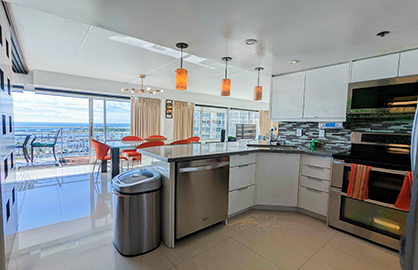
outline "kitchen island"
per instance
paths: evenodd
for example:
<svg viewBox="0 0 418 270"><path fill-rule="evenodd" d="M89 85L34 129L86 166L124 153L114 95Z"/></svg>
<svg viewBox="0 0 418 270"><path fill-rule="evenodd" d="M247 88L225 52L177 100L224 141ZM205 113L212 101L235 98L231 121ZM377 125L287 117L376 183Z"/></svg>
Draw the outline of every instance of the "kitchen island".
<svg viewBox="0 0 418 270"><path fill-rule="evenodd" d="M322 149L312 152L308 149L302 147L276 146L266 147L265 142L251 141L240 141L238 142L214 143L166 146L139 149L138 152L155 158L159 161L154 163L154 169L162 175L163 190L162 195L162 240L169 248L174 248L175 242L179 237L177 218L178 212L177 206L178 202L178 182L181 164L196 162L202 162L210 160L224 165L229 159L229 180L227 175L223 177L229 186L228 203L228 217L253 208L293 211L298 211L302 202L311 213L321 219L325 219L328 199L328 189L304 196L309 199L319 201L320 205L310 209L310 203L306 199L300 200L300 178L301 172L305 166L308 174L313 173L312 177L323 177L327 188L330 176L331 158L332 154L343 151L339 149ZM319 164L325 164L325 166L320 165L311 171L314 166L308 168L309 164L315 161L319 158ZM197 209L199 202L199 196L192 194ZM310 190L309 185L306 189L302 189L303 194ZM211 167L206 173L214 173ZM201 213L195 208L195 213ZM205 163L203 167L210 166Z"/></svg>

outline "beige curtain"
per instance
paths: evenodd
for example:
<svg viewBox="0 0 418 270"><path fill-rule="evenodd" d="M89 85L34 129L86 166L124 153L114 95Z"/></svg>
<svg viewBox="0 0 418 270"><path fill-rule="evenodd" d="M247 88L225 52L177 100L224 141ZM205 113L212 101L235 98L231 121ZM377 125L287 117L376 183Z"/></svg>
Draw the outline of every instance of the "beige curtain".
<svg viewBox="0 0 418 270"><path fill-rule="evenodd" d="M174 140L186 139L193 136L194 122L194 112L195 104L188 102L174 101L174 135L173 133Z"/></svg>
<svg viewBox="0 0 418 270"><path fill-rule="evenodd" d="M259 113L259 121L260 135L266 136L269 137L270 133L270 129L272 126L272 122L270 118L269 117L269 112L260 110Z"/></svg>
<svg viewBox="0 0 418 270"><path fill-rule="evenodd" d="M161 108L161 100L157 99L142 98L138 98L134 97L136 98L131 98L131 135L138 136L142 138L146 138L151 135L160 135Z"/></svg>

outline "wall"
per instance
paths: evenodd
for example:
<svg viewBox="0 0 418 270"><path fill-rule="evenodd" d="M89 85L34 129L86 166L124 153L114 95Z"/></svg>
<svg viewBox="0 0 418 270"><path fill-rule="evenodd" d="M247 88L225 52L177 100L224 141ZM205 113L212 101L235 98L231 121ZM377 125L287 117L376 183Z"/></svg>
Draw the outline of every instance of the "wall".
<svg viewBox="0 0 418 270"><path fill-rule="evenodd" d="M0 231L0 269L5 269L11 254L17 229L18 216L17 209L18 202L14 164L15 163L13 155L15 144L13 118L14 120L13 105L13 101L11 95L11 84L13 73L11 67L11 39L9 23L6 17L4 9L0 7L1 42L0 47L0 76L4 83L0 89L0 169L1 195L0 220L1 224Z"/></svg>
<svg viewBox="0 0 418 270"><path fill-rule="evenodd" d="M344 123L344 129L326 130L324 141L324 148L343 149L349 149L350 145L350 135L352 131L369 132L412 133L413 118L405 119L353 119ZM289 144L303 145L308 147L311 140L319 138L319 134L318 123L310 122L301 123L295 122L279 122L279 140L284 140ZM296 137L296 129L302 129L302 137Z"/></svg>

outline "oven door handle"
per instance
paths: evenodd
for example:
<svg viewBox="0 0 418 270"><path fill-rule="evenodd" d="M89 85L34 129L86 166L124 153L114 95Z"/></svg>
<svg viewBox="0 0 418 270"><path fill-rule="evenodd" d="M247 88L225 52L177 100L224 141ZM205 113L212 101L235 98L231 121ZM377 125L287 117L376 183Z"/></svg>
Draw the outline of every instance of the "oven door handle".
<svg viewBox="0 0 418 270"><path fill-rule="evenodd" d="M363 201L365 202L389 208L401 211L408 212L401 209L395 207L394 205L377 201L368 199L364 200ZM331 192L332 192L345 197L350 198L347 194L347 193L342 192L340 189L338 189L331 187Z"/></svg>
<svg viewBox="0 0 418 270"><path fill-rule="evenodd" d="M375 167L371 167L371 171L374 171L379 172L392 174L408 176L408 172L407 171L403 171L397 170L387 169ZM336 165L344 166L346 167L350 167L351 165L351 164L338 161L336 161L332 162Z"/></svg>

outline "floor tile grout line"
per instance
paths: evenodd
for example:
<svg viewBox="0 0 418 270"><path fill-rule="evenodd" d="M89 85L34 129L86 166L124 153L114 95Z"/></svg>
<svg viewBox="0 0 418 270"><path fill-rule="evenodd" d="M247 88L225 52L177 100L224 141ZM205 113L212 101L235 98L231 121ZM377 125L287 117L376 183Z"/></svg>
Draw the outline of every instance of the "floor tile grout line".
<svg viewBox="0 0 418 270"><path fill-rule="evenodd" d="M349 253L337 247L331 246L328 245L329 240L326 244L330 248L332 248L341 252L352 257L360 260L368 264L373 266L374 267L378 268L378 266L375 266L375 265L368 262L363 259ZM333 238L339 233L344 233L342 232L338 232Z"/></svg>
<svg viewBox="0 0 418 270"><path fill-rule="evenodd" d="M227 241L228 240L230 239L228 238L223 241L217 244L206 249L205 250L194 255L190 258L180 262L177 264L175 264L176 267L182 263L194 258L203 253L223 243Z"/></svg>
<svg viewBox="0 0 418 270"><path fill-rule="evenodd" d="M249 247L244 244L233 238L230 238L242 246L248 249L256 254L262 258L263 258L281 269L283 269L283 268L275 263L269 259L260 254L254 250L250 247Z"/></svg>
<svg viewBox="0 0 418 270"><path fill-rule="evenodd" d="M232 238L239 234L244 232L249 229L257 225L252 225L248 228L247 228L240 232L232 236L227 237L225 240L211 247L210 247L199 253L194 255L194 256L190 258L178 263L179 264L173 264L177 267L180 264L189 260L215 247L225 242L230 239L236 240ZM267 218L269 219L273 218L271 217ZM247 212L243 212L242 214L246 213Z"/></svg>

